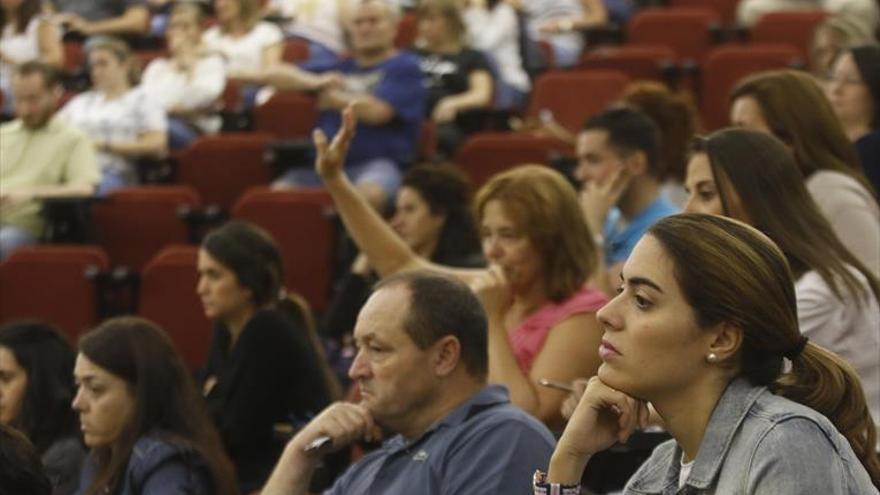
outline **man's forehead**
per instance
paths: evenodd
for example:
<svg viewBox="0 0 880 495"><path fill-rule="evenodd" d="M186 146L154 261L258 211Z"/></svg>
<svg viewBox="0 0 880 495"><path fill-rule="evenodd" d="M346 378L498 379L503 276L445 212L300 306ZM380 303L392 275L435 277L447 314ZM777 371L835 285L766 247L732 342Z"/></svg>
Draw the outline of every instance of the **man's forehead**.
<svg viewBox="0 0 880 495"><path fill-rule="evenodd" d="M355 19L375 18L389 18L393 17L393 11L394 7L382 0L367 0L359 5L355 11L354 16Z"/></svg>
<svg viewBox="0 0 880 495"><path fill-rule="evenodd" d="M384 338L392 337L396 334L403 333L403 322L409 310L409 292L407 288L401 285L397 285L390 287L383 287L373 293L363 307L358 316L354 331L355 338L365 338L369 336Z"/></svg>

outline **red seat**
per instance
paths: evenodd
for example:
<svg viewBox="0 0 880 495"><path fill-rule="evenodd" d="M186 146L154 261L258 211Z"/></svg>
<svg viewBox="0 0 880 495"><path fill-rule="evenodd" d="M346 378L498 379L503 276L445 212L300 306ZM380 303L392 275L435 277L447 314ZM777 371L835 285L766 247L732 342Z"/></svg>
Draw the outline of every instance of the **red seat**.
<svg viewBox="0 0 880 495"><path fill-rule="evenodd" d="M713 130L729 125L729 98L730 92L739 80L752 73L768 70L788 67L802 63L799 53L792 45L731 45L717 48L708 55L702 69L701 94L701 106L703 122L707 130Z"/></svg>
<svg viewBox="0 0 880 495"><path fill-rule="evenodd" d="M156 323L167 332L190 368L194 370L204 365L206 355L210 342L212 330L210 321L205 317L202 304L196 292L198 280L197 263L198 246L168 246L153 257L146 265L142 273L141 280L138 314Z"/></svg>
<svg viewBox="0 0 880 495"><path fill-rule="evenodd" d="M109 262L106 253L98 246L55 246L22 247L13 252L0 266L0 324L24 318L44 320L62 329L73 343L80 334L96 325L99 319L99 295L94 281L86 274L90 272L94 274L108 270Z"/></svg>
<svg viewBox="0 0 880 495"><path fill-rule="evenodd" d="M319 312L325 309L330 288L330 281L335 241L333 225L329 218L329 213L332 209L332 200L326 191L319 189L273 191L267 188L252 188L238 201L232 211L232 217L251 222L267 230L276 241L281 251L285 274L285 286L302 295L308 302L312 309Z"/></svg>
<svg viewBox="0 0 880 495"><path fill-rule="evenodd" d="M712 28L717 27L720 19L719 15L715 11L708 8L682 7L680 8L649 8L638 11L631 20L627 28L627 42L634 44L659 44L666 45L673 49L677 55L679 60L700 62L713 41L711 33Z"/></svg>
<svg viewBox="0 0 880 495"><path fill-rule="evenodd" d="M241 133L199 137L193 144L178 155L177 162L177 182L195 187L205 205L217 205L228 211L243 192L250 187L269 184L270 178L270 171L264 160L265 148L271 139L269 135L257 133Z"/></svg>
<svg viewBox="0 0 880 495"><path fill-rule="evenodd" d="M235 81L227 78L223 92L219 98L222 109L231 112L236 112L240 111L242 106L241 85Z"/></svg>
<svg viewBox="0 0 880 495"><path fill-rule="evenodd" d="M63 41L64 61L63 68L65 72L74 73L83 68L86 62L86 55L83 47L83 43L79 41Z"/></svg>
<svg viewBox="0 0 880 495"><path fill-rule="evenodd" d="M310 53L310 47L308 42L302 39L295 38L291 39L286 39L284 42L282 56L283 61L287 63L294 64L308 60Z"/></svg>
<svg viewBox="0 0 880 495"><path fill-rule="evenodd" d="M583 69L603 69L620 71L632 79L639 80L643 79L664 81L663 69L675 65L676 55L673 49L665 45L638 45L632 44L617 46L601 46L593 50L585 51L581 58L578 68Z"/></svg>
<svg viewBox="0 0 880 495"><path fill-rule="evenodd" d="M552 159L558 156L571 156L573 152L571 146L554 138L534 136L529 134L488 132L473 135L461 146L456 155L455 163L463 169L470 177L476 187L480 187L494 175L517 165L530 163L547 164Z"/></svg>
<svg viewBox="0 0 880 495"><path fill-rule="evenodd" d="M611 103L618 99L629 82L629 78L623 72L604 70L582 70L578 71L551 71L542 75L536 80L527 113L528 116L537 118L542 110L549 110L557 122L573 131L580 129L587 118L602 111Z"/></svg>
<svg viewBox="0 0 880 495"><path fill-rule="evenodd" d="M809 53L809 49L815 28L828 14L823 10L811 11L770 12L761 16L751 30L750 39L752 43L771 44L790 44L796 47L800 52L801 56L805 57Z"/></svg>
<svg viewBox="0 0 880 495"><path fill-rule="evenodd" d="M181 209L199 208L200 204L199 196L191 186L143 186L123 189L111 194L92 208L92 217L96 240L107 252L113 264L126 266L138 272L151 257L167 244L183 244L189 242L189 232L185 223L179 216Z"/></svg>
<svg viewBox="0 0 880 495"><path fill-rule="evenodd" d="M728 26L736 24L736 12L740 0L670 0L668 4L672 7L688 7L709 8L715 11L720 17L721 23Z"/></svg>
<svg viewBox="0 0 880 495"><path fill-rule="evenodd" d="M397 31L394 42L395 48L404 49L412 47L414 44L418 34L418 22L416 14L413 12L407 12L402 15L398 24Z"/></svg>
<svg viewBox="0 0 880 495"><path fill-rule="evenodd" d="M269 100L254 109L254 129L258 132L263 132L281 138L308 138L317 123L318 112L314 98L295 91L278 91Z"/></svg>

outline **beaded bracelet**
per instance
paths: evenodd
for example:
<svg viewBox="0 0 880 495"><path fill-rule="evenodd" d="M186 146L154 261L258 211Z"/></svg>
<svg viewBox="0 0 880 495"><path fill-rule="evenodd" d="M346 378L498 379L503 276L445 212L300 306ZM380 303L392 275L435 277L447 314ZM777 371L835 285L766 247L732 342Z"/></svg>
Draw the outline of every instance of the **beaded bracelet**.
<svg viewBox="0 0 880 495"><path fill-rule="evenodd" d="M580 484L568 485L553 483L548 483L546 480L546 473L537 470L534 475L533 480L533 491L534 495L580 495L581 489Z"/></svg>

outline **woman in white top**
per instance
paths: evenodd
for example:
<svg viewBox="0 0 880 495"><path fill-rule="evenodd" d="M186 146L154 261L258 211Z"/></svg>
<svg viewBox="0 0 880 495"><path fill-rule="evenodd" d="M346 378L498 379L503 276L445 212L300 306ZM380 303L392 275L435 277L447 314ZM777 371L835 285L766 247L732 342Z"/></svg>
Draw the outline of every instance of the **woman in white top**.
<svg viewBox="0 0 880 495"><path fill-rule="evenodd" d="M290 20L284 27L286 36L306 40L309 44L309 55L306 64L329 65L339 60L347 52L347 46L344 27L346 20L357 4L357 0L269 0L266 9L266 13L272 15L279 15Z"/></svg>
<svg viewBox="0 0 880 495"><path fill-rule="evenodd" d="M797 316L801 332L813 341L839 355L852 366L860 377L874 424L880 424L880 307L880 282L840 241L804 185L791 154L782 142L768 134L739 129L726 129L695 142L694 153L688 165L686 184L690 196L684 211L728 216L753 225L775 241L785 255L796 279Z"/></svg>
<svg viewBox="0 0 880 495"><path fill-rule="evenodd" d="M515 10L507 3L502 0L466 0L466 7L462 13L466 24L468 40L470 46L483 52L493 64L498 76L495 88L495 107L502 109L516 109L525 107L530 89L530 82L524 67L521 55L519 22Z"/></svg>
<svg viewBox="0 0 880 495"><path fill-rule="evenodd" d="M151 99L159 103L168 115L168 141L172 150L187 147L199 134L218 132L222 123L215 110L215 104L225 88L225 67L221 56L206 51L201 43L203 17L199 5L191 3L178 4L171 12L165 40L172 56L157 58L148 65L142 77L141 86Z"/></svg>
<svg viewBox="0 0 880 495"><path fill-rule="evenodd" d="M792 70L779 70L759 73L740 81L732 93L731 120L737 126L772 134L784 142L793 152L807 189L843 244L868 268L875 277L880 277L880 210L875 192L864 176L855 147L851 143L818 82L806 73Z"/></svg>
<svg viewBox="0 0 880 495"><path fill-rule="evenodd" d="M225 58L227 66L227 77L231 79L252 79L247 76L257 73L261 73L266 69L281 62L283 50L283 35L280 28L271 23L260 21L260 12L257 0L214 0L214 8L218 24L205 32L202 39L207 49L218 52ZM248 86L243 89L244 106L248 108L253 107L255 98L259 88Z"/></svg>
<svg viewBox="0 0 880 495"><path fill-rule="evenodd" d="M41 7L39 0L1 0L0 5L0 27L3 31L0 35L0 89L3 93L4 99L3 114L12 109L11 78L15 66L25 62L36 60L60 68L63 62L63 52L60 35L55 26L39 15Z"/></svg>
<svg viewBox="0 0 880 495"><path fill-rule="evenodd" d="M103 38L91 44L88 56L93 89L75 96L59 113L60 118L81 129L94 141L102 176L98 191L99 196L137 182L134 159L138 157L163 157L167 150L167 122L165 112L156 102L152 101L140 87L135 85L137 76L130 49L123 41L112 38Z"/></svg>

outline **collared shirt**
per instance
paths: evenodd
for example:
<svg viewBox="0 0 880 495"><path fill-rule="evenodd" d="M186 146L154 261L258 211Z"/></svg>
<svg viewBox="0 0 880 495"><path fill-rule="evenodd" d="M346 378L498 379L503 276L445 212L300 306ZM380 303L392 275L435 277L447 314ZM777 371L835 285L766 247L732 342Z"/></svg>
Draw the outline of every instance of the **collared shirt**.
<svg viewBox="0 0 880 495"><path fill-rule="evenodd" d="M685 486L679 489L679 474L682 451L674 440L661 444L630 480L624 492L629 495L642 494L797 494L804 493L830 495L877 494L877 490L847 441L827 418L810 408L772 393L765 387L752 386L745 378L737 378L729 384L712 414Z"/></svg>
<svg viewBox="0 0 880 495"><path fill-rule="evenodd" d="M0 193L12 192L33 186L71 184L96 185L100 178L93 146L90 140L79 130L62 122L57 117L53 117L40 129L28 129L19 119L0 126ZM7 207L0 208L0 225L13 225L27 230L36 236L40 234L43 225L39 201L27 201Z"/></svg>
<svg viewBox="0 0 880 495"><path fill-rule="evenodd" d="M654 223L662 218L679 213L680 209L661 193L654 201L631 219L628 224L624 225L625 220L619 208L612 208L607 216L604 228L605 248L606 261L609 266L626 260L642 236Z"/></svg>
<svg viewBox="0 0 880 495"><path fill-rule="evenodd" d="M535 469L548 463L555 444L554 438L544 425L510 403L507 389L498 384L486 387L437 423L417 439L408 441L400 435L393 437L348 470L326 494L337 495L373 494L377 495L406 494L435 495L497 494L502 495L532 494L531 479Z"/></svg>

